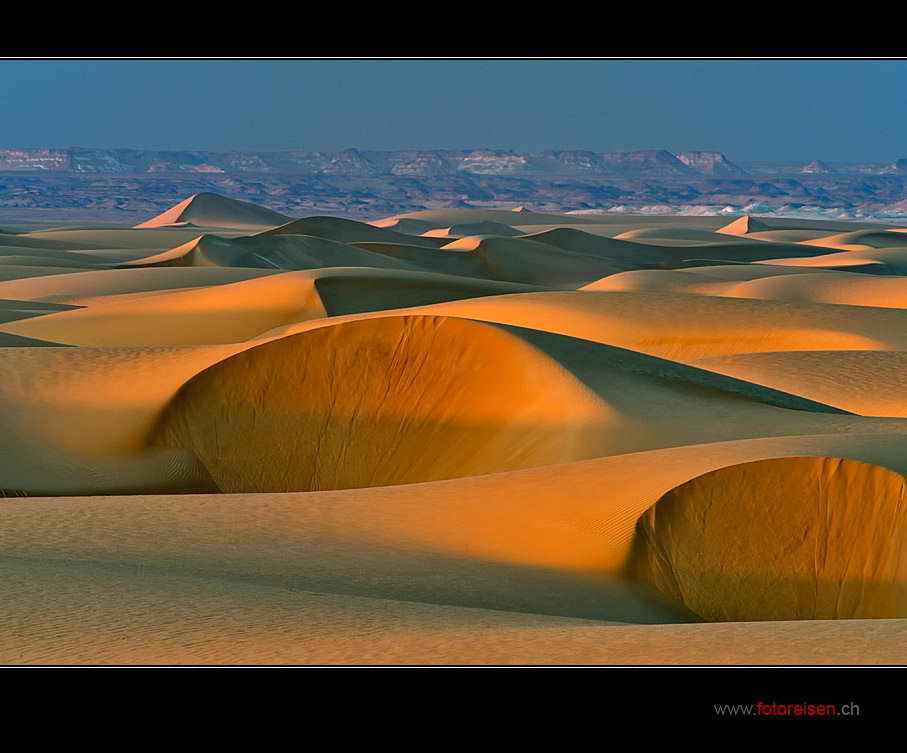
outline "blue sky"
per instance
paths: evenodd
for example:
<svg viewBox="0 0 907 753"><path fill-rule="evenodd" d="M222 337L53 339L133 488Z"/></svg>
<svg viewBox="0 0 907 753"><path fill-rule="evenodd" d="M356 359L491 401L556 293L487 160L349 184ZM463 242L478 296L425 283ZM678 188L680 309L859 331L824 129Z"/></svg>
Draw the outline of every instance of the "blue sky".
<svg viewBox="0 0 907 753"><path fill-rule="evenodd" d="M907 154L907 60L590 60L428 60L422 59L252 60L46 60L0 60L0 148L66 147L70 146L205 150L288 150L501 148L524 152L546 149L587 149L600 152L661 148L676 152L688 149L722 151L732 160L805 160L890 162Z"/></svg>

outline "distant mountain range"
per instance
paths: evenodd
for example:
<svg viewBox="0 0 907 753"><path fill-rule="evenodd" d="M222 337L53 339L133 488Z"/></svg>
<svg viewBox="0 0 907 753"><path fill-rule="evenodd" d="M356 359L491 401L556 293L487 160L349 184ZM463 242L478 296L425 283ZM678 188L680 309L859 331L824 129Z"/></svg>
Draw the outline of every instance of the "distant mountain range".
<svg viewBox="0 0 907 753"><path fill-rule="evenodd" d="M519 203L545 212L681 211L687 213L734 213L813 212L827 216L863 218L907 217L907 158L887 164L841 164L816 159L808 163L735 163L719 152L649 150L619 153L602 153L579 150L549 150L524 154L503 150L370 151L351 149L340 152L229 152L70 148L66 149L0 149L0 213L7 217L48 216L139 223L190 195L206 191L252 202L287 215L336 214L366 219L406 212L447 207L511 208Z"/></svg>
<svg viewBox="0 0 907 753"><path fill-rule="evenodd" d="M230 152L68 148L64 149L0 149L0 171L53 171L83 173L218 173L229 174L268 173L302 175L393 176L405 177L468 174L483 175L572 176L593 174L612 175L640 174L651 175L735 175L776 173L781 165L769 163L752 163L745 167L732 162L719 152L685 151L675 155L665 150L601 153L582 150L551 150L522 154L507 150L440 150L364 151L349 149L339 152ZM819 160L799 166L802 173L829 172L879 174L907 171L907 159L890 164L829 165ZM790 163L784 163L786 170L797 171Z"/></svg>

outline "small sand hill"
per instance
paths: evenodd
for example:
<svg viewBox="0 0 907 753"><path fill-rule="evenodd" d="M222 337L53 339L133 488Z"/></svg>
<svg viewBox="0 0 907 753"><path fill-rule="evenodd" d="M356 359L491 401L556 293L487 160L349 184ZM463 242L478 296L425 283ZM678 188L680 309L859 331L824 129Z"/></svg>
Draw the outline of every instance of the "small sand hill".
<svg viewBox="0 0 907 753"><path fill-rule="evenodd" d="M705 474L668 492L639 520L637 545L629 569L708 620L731 621L907 617L907 512L902 504L906 481L900 474L878 466L828 458L784 458L737 465Z"/></svg>
<svg viewBox="0 0 907 753"><path fill-rule="evenodd" d="M420 269L454 275L533 285L546 288L573 288L600 273L606 275L661 259L660 255L651 253L647 248L564 228L566 235L553 231L526 238L481 235L464 237L447 243L440 249L428 249L397 243L355 242L355 246L400 260ZM609 250L620 256L608 257Z"/></svg>
<svg viewBox="0 0 907 753"><path fill-rule="evenodd" d="M771 227L763 221L751 216L743 216L714 232L731 235L744 235L771 230Z"/></svg>
<svg viewBox="0 0 907 753"><path fill-rule="evenodd" d="M156 228L189 224L196 226L231 228L249 230L282 225L289 222L291 218L263 207L211 193L201 193L194 195L154 218L136 226L138 228Z"/></svg>

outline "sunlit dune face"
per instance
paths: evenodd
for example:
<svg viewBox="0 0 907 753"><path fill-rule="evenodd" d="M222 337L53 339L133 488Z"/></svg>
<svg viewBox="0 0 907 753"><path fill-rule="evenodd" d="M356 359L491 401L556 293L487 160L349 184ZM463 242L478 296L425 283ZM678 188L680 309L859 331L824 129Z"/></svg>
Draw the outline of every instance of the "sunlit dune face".
<svg viewBox="0 0 907 753"><path fill-rule="evenodd" d="M903 503L906 482L900 474L870 464L826 458L783 458L736 465L700 476L668 492L640 518L629 572L653 584L707 620L728 621L907 617L907 515Z"/></svg>
<svg viewBox="0 0 907 753"><path fill-rule="evenodd" d="M214 366L187 383L166 411L159 427L158 442L193 449L224 491L278 491L344 488L408 483L472 475L561 462L583 453L581 446L608 411L578 380L528 344L492 325L434 317L397 317L345 323L265 344Z"/></svg>

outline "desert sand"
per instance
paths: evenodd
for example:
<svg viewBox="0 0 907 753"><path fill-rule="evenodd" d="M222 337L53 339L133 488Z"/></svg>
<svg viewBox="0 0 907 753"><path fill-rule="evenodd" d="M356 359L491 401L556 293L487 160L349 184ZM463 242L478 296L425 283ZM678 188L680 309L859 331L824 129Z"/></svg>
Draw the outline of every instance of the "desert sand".
<svg viewBox="0 0 907 753"><path fill-rule="evenodd" d="M607 665L907 664L907 227L772 218L553 215L501 210L431 210L365 223L337 217L290 218L254 205L205 193L135 227L0 223L0 590L0 664Z"/></svg>

